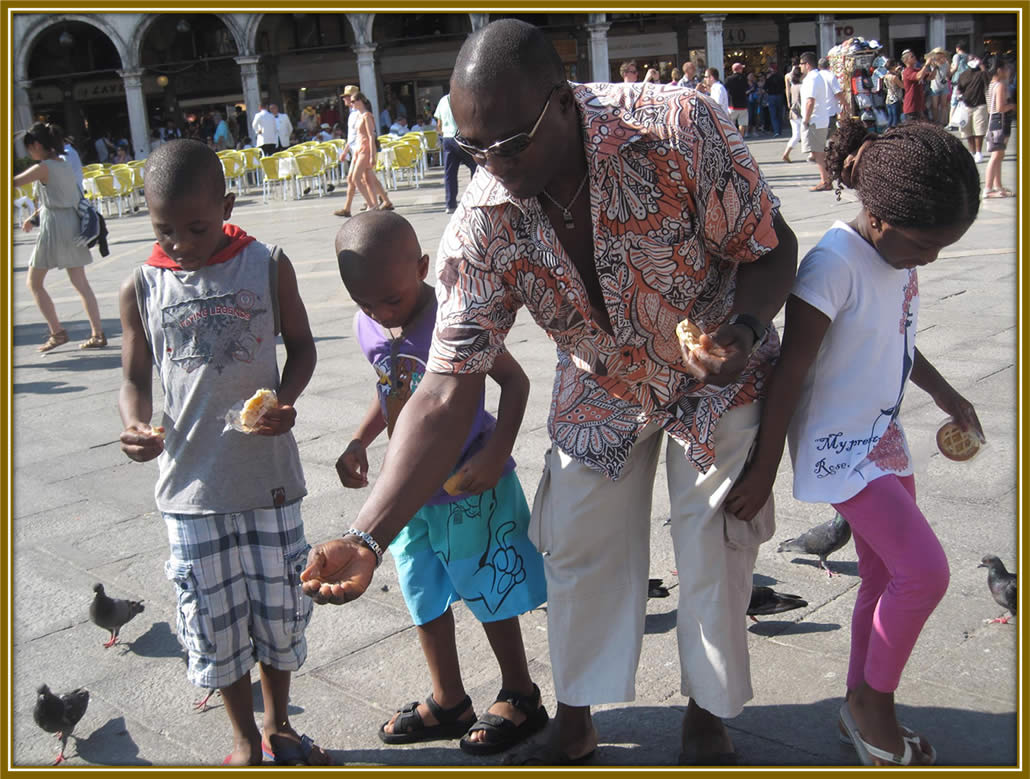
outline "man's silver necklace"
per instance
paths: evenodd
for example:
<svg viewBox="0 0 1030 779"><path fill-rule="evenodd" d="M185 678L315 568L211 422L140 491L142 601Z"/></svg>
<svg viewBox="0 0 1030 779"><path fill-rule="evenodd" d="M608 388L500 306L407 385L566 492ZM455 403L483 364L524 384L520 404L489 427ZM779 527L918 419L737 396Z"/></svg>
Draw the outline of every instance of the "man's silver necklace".
<svg viewBox="0 0 1030 779"><path fill-rule="evenodd" d="M560 203L544 189L542 192L550 201L562 211L565 229L574 230L575 226L572 214L570 210L583 190L588 180L588 172L586 172L576 191L569 202L565 207Z"/></svg>

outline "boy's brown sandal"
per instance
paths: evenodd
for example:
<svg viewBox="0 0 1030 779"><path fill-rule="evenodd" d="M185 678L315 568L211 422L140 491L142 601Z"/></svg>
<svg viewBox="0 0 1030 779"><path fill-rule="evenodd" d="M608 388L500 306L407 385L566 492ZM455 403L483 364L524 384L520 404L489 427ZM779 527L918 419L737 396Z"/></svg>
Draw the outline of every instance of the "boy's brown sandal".
<svg viewBox="0 0 1030 779"><path fill-rule="evenodd" d="M62 329L50 334L50 335L45 342L37 348L39 352L47 352L59 346L67 343L69 339L66 330Z"/></svg>

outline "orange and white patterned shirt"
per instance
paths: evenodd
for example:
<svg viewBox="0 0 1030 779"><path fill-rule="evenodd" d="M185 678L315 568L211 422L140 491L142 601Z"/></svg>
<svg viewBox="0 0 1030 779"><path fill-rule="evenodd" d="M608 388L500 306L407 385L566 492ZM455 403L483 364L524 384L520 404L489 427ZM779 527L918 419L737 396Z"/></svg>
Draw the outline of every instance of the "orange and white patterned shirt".
<svg viewBox="0 0 1030 779"><path fill-rule="evenodd" d="M489 371L522 304L557 345L558 359L548 430L553 442L575 459L613 480L617 479L642 428L655 421L685 448L687 458L702 472L714 463L714 431L723 412L758 399L780 341L772 328L737 383L722 387L701 384L686 372L674 328L687 316L706 332L714 332L728 317L734 299L737 263L754 261L778 245L773 223L779 204L726 113L705 95L673 85L611 84L573 84L587 158L595 263L613 336L594 324L586 288L536 198L516 199L484 169L477 171L441 241L437 264L437 321L427 368L434 373L457 374Z"/></svg>

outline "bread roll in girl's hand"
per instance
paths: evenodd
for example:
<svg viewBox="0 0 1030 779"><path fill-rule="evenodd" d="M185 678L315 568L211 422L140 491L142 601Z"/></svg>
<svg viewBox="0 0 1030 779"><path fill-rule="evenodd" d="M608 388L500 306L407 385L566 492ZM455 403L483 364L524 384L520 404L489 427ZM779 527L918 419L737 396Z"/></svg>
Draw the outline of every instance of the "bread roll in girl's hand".
<svg viewBox="0 0 1030 779"><path fill-rule="evenodd" d="M266 411L276 408L278 404L276 393L270 389L264 388L259 390L245 402L239 420L242 427L248 430L254 429Z"/></svg>
<svg viewBox="0 0 1030 779"><path fill-rule="evenodd" d="M937 445L944 456L955 461L967 461L973 458L980 450L983 444L980 438L974 431L963 431L955 420L948 420L938 430L936 436Z"/></svg>

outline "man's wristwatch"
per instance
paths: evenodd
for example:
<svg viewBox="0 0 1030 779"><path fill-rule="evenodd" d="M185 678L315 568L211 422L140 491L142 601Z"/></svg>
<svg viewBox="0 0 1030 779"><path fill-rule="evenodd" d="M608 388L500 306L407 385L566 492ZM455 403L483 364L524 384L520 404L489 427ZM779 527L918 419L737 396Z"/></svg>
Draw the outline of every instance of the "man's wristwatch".
<svg viewBox="0 0 1030 779"><path fill-rule="evenodd" d="M768 326L762 323L759 319L752 315L747 313L737 313L728 322L729 325L742 325L748 328L752 332L754 339L751 349L752 354L757 349L764 339L768 329Z"/></svg>

